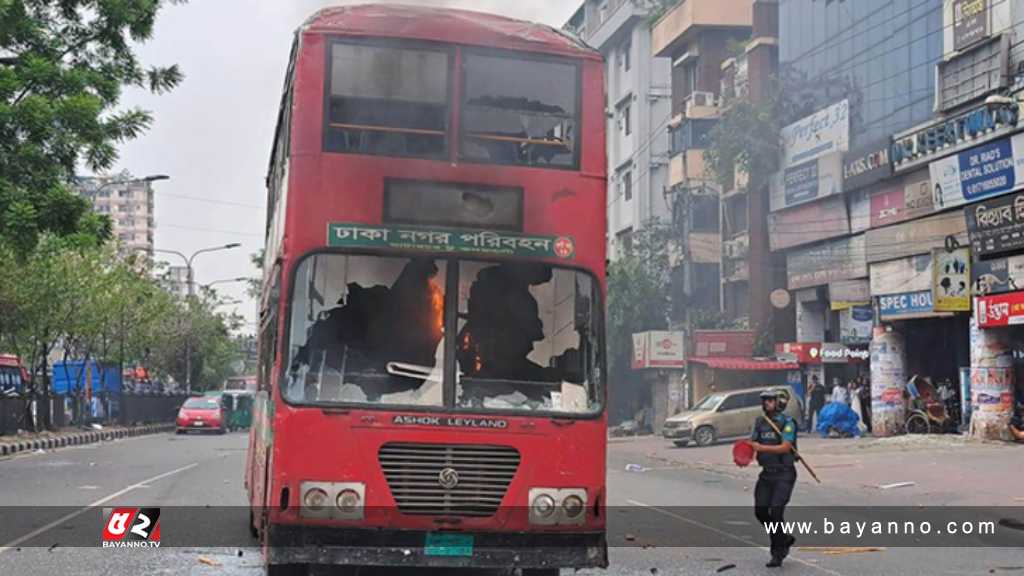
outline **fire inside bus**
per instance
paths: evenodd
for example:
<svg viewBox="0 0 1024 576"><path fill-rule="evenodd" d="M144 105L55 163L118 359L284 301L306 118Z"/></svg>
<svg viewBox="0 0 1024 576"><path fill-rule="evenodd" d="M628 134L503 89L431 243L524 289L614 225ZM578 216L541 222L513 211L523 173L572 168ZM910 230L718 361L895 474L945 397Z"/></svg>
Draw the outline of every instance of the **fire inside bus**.
<svg viewBox="0 0 1024 576"><path fill-rule="evenodd" d="M604 326L606 186L603 73L599 54L553 28L474 12L411 7L351 6L317 12L297 33L285 86L267 183L269 207L260 326L258 387L246 474L253 533L261 538L268 574L305 573L309 565L517 568L528 574L555 574L559 568L606 567Z"/></svg>

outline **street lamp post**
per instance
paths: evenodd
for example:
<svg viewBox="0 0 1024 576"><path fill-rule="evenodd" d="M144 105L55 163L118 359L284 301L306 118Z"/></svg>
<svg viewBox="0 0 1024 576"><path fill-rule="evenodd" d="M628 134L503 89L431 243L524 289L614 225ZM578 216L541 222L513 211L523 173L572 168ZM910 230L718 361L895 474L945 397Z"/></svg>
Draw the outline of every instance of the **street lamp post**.
<svg viewBox="0 0 1024 576"><path fill-rule="evenodd" d="M206 248L197 251L188 256L181 252L173 250L159 249L154 249L153 252L157 252L171 254L181 257L186 264L187 280L188 301L191 305L191 299L195 296L194 273L193 263L196 257L201 254L238 248L242 245L238 243L231 243L226 245ZM186 329L186 392L191 395L191 380L192 376L191 359L191 317L189 316L190 325Z"/></svg>

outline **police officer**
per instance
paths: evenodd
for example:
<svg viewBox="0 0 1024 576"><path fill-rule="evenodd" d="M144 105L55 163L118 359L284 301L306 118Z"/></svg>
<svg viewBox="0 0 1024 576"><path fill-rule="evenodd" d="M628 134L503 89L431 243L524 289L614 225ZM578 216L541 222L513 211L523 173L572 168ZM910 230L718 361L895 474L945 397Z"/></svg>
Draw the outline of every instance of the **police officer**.
<svg viewBox="0 0 1024 576"><path fill-rule="evenodd" d="M756 419L751 435L751 443L757 454L757 461L763 467L755 487L755 515L761 523L774 523L774 531L770 532L771 548L771 560L766 567L779 567L795 541L793 536L782 531L783 513L792 493L797 477L793 451L797 442L797 423L784 413L789 394L785 391L765 390L760 395L764 414ZM769 424L769 419L776 425L781 435Z"/></svg>

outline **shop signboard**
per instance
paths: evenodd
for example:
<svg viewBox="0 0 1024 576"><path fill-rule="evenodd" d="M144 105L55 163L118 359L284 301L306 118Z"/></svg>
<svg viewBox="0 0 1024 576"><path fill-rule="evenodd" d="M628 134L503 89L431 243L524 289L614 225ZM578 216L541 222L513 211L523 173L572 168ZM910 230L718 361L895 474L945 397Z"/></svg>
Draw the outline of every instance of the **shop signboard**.
<svg viewBox="0 0 1024 576"><path fill-rule="evenodd" d="M693 356L702 358L713 357L741 357L748 358L752 357L756 338L756 334L752 331L732 330L694 330Z"/></svg>
<svg viewBox="0 0 1024 576"><path fill-rule="evenodd" d="M986 138L990 139L1017 126L1019 118L1019 108L1016 102L985 103L954 117L942 120L911 132L894 136L890 157L895 173L904 172L940 156L954 152L951 158L956 159L960 151L970 152L972 143L979 139Z"/></svg>
<svg viewBox="0 0 1024 576"><path fill-rule="evenodd" d="M862 346L858 347L852 347L846 344L840 343L823 343L821 350L821 358L823 363L828 364L862 363L870 360L870 351L866 348Z"/></svg>
<svg viewBox="0 0 1024 576"><path fill-rule="evenodd" d="M870 284L871 294L875 296L931 290L933 282L933 257L929 254L909 257L891 261L870 264Z"/></svg>
<svg viewBox="0 0 1024 576"><path fill-rule="evenodd" d="M1024 192L997 198L974 205L965 209L966 224L974 257L980 259L992 255L1024 250Z"/></svg>
<svg viewBox="0 0 1024 576"><path fill-rule="evenodd" d="M858 147L844 155L843 164L843 171L844 189L853 190L867 186L888 178L892 173L892 168L889 156L891 143L889 138L884 138L870 144Z"/></svg>
<svg viewBox="0 0 1024 576"><path fill-rule="evenodd" d="M862 232L869 228L871 215L869 190L865 189L861 189L856 191L849 195L850 232L854 234Z"/></svg>
<svg viewBox="0 0 1024 576"><path fill-rule="evenodd" d="M835 311L843 310L860 305L869 305L871 301L871 289L869 280L865 279L857 279L833 282L829 284L829 299L831 309Z"/></svg>
<svg viewBox="0 0 1024 576"><path fill-rule="evenodd" d="M954 50L960 51L988 37L989 33L989 27L987 5L988 0L954 0L953 7L953 28Z"/></svg>
<svg viewBox="0 0 1024 576"><path fill-rule="evenodd" d="M972 294L977 295L984 295L1006 293L1024 289L1024 255L1015 255L1015 256L996 258L988 260L972 262L971 268L972 286Z"/></svg>
<svg viewBox="0 0 1024 576"><path fill-rule="evenodd" d="M926 172L922 175L913 174L891 187L883 188L870 196L870 227L875 228L918 218L931 214L934 210L931 184L928 176Z"/></svg>
<svg viewBox="0 0 1024 576"><path fill-rule="evenodd" d="M975 299L975 318L980 328L990 328L1024 324L1024 292L1010 292L1010 293L980 296Z"/></svg>
<svg viewBox="0 0 1024 576"><path fill-rule="evenodd" d="M942 210L1002 195L1017 189L1019 185L1024 184L1024 136L1019 134L989 142L932 162L929 166L935 210Z"/></svg>
<svg viewBox="0 0 1024 576"><path fill-rule="evenodd" d="M843 344L854 345L858 344L862 345L870 343L874 321L874 310L869 304L865 306L854 306L841 311L839 316L840 330L840 340Z"/></svg>
<svg viewBox="0 0 1024 576"><path fill-rule="evenodd" d="M787 255L788 288L794 290L828 284L837 281L868 277L867 266L865 262L865 235L858 235L835 240L808 248L792 250Z"/></svg>
<svg viewBox="0 0 1024 576"><path fill-rule="evenodd" d="M866 241L866 258L869 263L881 262L921 254L930 254L934 248L945 246L947 237L952 236L962 245L968 245L966 226L962 208L960 209L900 224L869 230L865 233Z"/></svg>
<svg viewBox="0 0 1024 576"><path fill-rule="evenodd" d="M821 343L812 343L802 342L800 343L784 343L776 344L776 354L778 358L801 364L821 364Z"/></svg>
<svg viewBox="0 0 1024 576"><path fill-rule="evenodd" d="M933 298L931 289L922 291L879 296L879 312L881 320L892 320L904 317L914 317L933 314L934 310Z"/></svg>
<svg viewBox="0 0 1024 576"><path fill-rule="evenodd" d="M649 331L641 333L633 334L633 369L664 368L683 368L685 364L685 340L684 333L679 331Z"/></svg>
<svg viewBox="0 0 1024 576"><path fill-rule="evenodd" d="M950 250L944 248L934 249L932 257L933 283L932 288L933 294L934 310L942 312L967 312L971 311L970 292L971 279L970 272L970 252L967 247Z"/></svg>
<svg viewBox="0 0 1024 576"><path fill-rule="evenodd" d="M842 196L836 196L825 200L769 214L768 218L770 249L776 251L849 234L850 228L846 204Z"/></svg>
<svg viewBox="0 0 1024 576"><path fill-rule="evenodd" d="M783 145L783 166L792 166L813 160L831 152L843 152L848 150L849 138L849 100L843 100L783 128L781 134Z"/></svg>
<svg viewBox="0 0 1024 576"><path fill-rule="evenodd" d="M795 165L784 168L780 177L775 177L770 180L770 210L774 212L832 196L840 195L843 190L841 153L835 152Z"/></svg>

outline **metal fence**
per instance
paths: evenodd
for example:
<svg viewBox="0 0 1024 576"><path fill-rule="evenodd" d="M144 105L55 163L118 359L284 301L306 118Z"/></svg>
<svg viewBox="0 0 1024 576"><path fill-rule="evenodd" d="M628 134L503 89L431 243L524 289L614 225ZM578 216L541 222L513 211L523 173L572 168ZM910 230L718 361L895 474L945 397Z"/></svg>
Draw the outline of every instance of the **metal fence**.
<svg viewBox="0 0 1024 576"><path fill-rule="evenodd" d="M12 435L29 427L27 414L34 414L36 429L53 429L97 423L105 425L130 425L174 422L177 412L188 396L182 395L166 395L122 393L118 394L100 394L88 402L85 398L59 395L37 397L23 396L0 397L0 435Z"/></svg>

